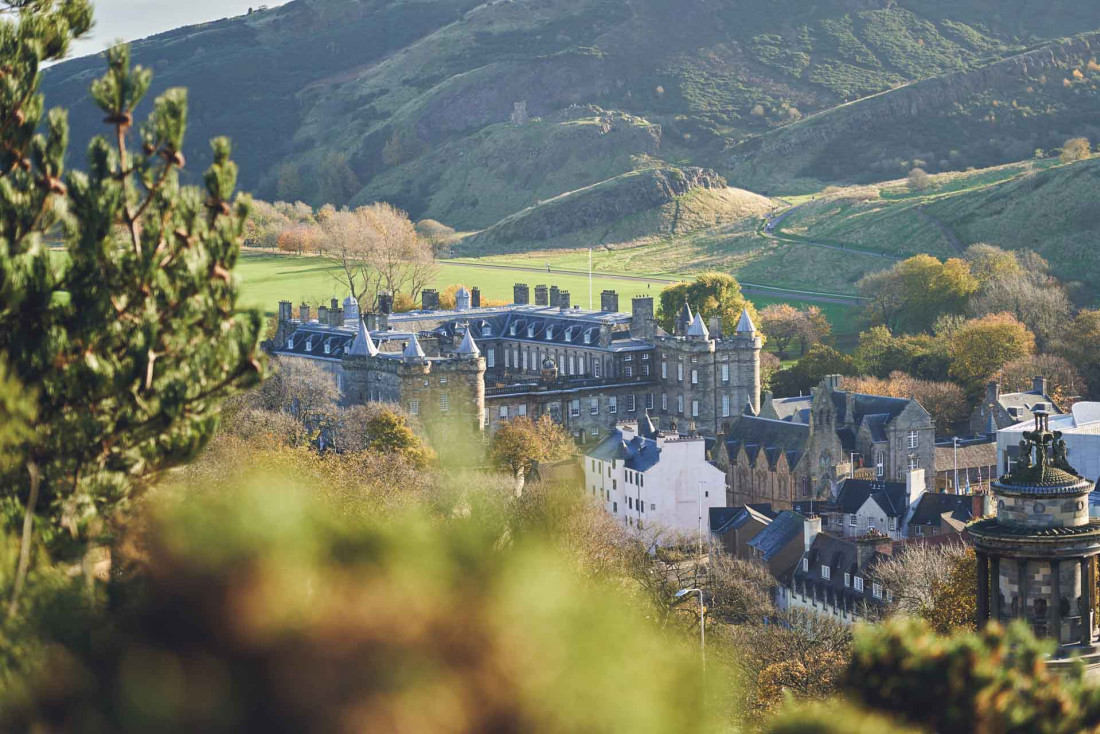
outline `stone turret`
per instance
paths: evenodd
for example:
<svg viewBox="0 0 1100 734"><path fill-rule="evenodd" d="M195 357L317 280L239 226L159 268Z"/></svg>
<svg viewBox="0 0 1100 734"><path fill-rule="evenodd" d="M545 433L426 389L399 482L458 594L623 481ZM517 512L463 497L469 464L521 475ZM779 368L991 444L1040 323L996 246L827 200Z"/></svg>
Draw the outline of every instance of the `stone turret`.
<svg viewBox="0 0 1100 734"><path fill-rule="evenodd" d="M978 619L979 626L990 620L1005 622L1013 618L1022 618L1037 635L1051 637L1060 646L1055 658L1075 651L1092 652L1096 626L1095 589L1096 559L1100 551L1100 522L1090 519L1088 501L1093 482L1081 477L1068 461L1066 445L1059 431L1049 431L1049 416L1044 411L1035 412L1035 430L1024 433L1016 467L991 485L996 502L996 515L968 525L967 534L977 553Z"/></svg>
<svg viewBox="0 0 1100 734"><path fill-rule="evenodd" d="M343 302L343 320L354 323L360 321L359 306L358 301L355 296L350 294Z"/></svg>
<svg viewBox="0 0 1100 734"><path fill-rule="evenodd" d="M456 310L469 310L471 307L471 293L464 287L460 287L456 293L455 296L456 305L455 306Z"/></svg>

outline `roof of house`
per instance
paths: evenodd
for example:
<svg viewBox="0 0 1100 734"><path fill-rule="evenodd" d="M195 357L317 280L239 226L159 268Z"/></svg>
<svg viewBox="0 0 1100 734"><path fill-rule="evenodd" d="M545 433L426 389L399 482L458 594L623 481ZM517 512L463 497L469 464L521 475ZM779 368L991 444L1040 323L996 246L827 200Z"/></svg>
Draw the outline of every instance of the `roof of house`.
<svg viewBox="0 0 1100 734"><path fill-rule="evenodd" d="M847 514L856 514L869 498L874 500L889 517L902 517L907 511L907 492L905 483L872 481L848 478L842 483L835 501L837 511Z"/></svg>
<svg viewBox="0 0 1100 734"><path fill-rule="evenodd" d="M748 542L749 546L759 550L762 560L769 560L786 547L790 543L796 539L801 541L803 534L803 526L805 519L802 515L791 511L782 511L774 519Z"/></svg>
<svg viewBox="0 0 1100 734"><path fill-rule="evenodd" d="M1020 422L1034 420L1034 411L1040 407L1048 413L1061 414L1062 412L1054 403L1050 397L1038 391L1028 391L1030 392L1001 393L998 397L998 403L1012 415L1013 419Z"/></svg>
<svg viewBox="0 0 1100 734"><path fill-rule="evenodd" d="M586 456L603 461L623 461L626 468L636 471L644 472L656 465L659 461L661 450L655 440L636 435L631 441L625 441L621 430L615 428L606 439L595 446Z"/></svg>
<svg viewBox="0 0 1100 734"><path fill-rule="evenodd" d="M972 519L973 498L969 495L959 495L927 492L920 497L908 522L910 526L916 525L940 527L946 524L957 530Z"/></svg>
<svg viewBox="0 0 1100 734"><path fill-rule="evenodd" d="M891 421L904 410L911 403L910 399L853 393L852 415L848 415L848 391L834 390L831 395L837 417L837 423L849 422L856 426L861 425L865 417L876 416L884 416L883 425Z"/></svg>
<svg viewBox="0 0 1100 734"><path fill-rule="evenodd" d="M966 469L980 467L989 467L997 465L996 444L992 442L986 442L968 445L960 445L957 450L958 469ZM954 446L950 445L941 446L937 444L935 448L934 459L936 472L949 472L955 469L956 452Z"/></svg>
<svg viewBox="0 0 1100 734"><path fill-rule="evenodd" d="M359 318L358 329L358 333L349 354L353 356L374 356L379 352L373 341L364 321Z"/></svg>
<svg viewBox="0 0 1100 734"><path fill-rule="evenodd" d="M809 425L742 414L731 426L725 440L728 454L732 459L740 448L744 448L751 462L755 464L762 451L770 467L774 468L781 455L786 455L789 466L794 467L804 454L806 444L809 438Z"/></svg>
<svg viewBox="0 0 1100 734"><path fill-rule="evenodd" d="M736 330L737 333L742 333L755 332L756 328L747 309L743 309Z"/></svg>
<svg viewBox="0 0 1100 734"><path fill-rule="evenodd" d="M838 600L846 596L853 601L880 604L884 600L873 598L873 584L868 582L873 575L875 565L889 556L890 543L888 538L884 536L877 538L878 543L872 552L864 553L861 565L859 549L860 543L876 543L873 539L845 539L821 532L815 538L808 553L803 556L808 560L806 572L802 570L800 565L796 566L794 575L800 579L819 588L830 588ZM844 573L865 578L864 588L862 592L856 590L853 581L851 586L845 586ZM821 568L823 564L831 568L830 578L824 579Z"/></svg>
<svg viewBox="0 0 1100 734"><path fill-rule="evenodd" d="M704 323L700 314L696 313L692 321L687 330L687 336L694 337L709 338L709 331Z"/></svg>
<svg viewBox="0 0 1100 734"><path fill-rule="evenodd" d="M771 404L780 420L797 422L809 425L810 419L810 410L812 403L812 396L799 396L784 398L773 398Z"/></svg>
<svg viewBox="0 0 1100 734"><path fill-rule="evenodd" d="M709 508L709 527L713 533L722 534L742 527L752 519L765 525L771 523L774 516L770 505L748 505L731 507Z"/></svg>

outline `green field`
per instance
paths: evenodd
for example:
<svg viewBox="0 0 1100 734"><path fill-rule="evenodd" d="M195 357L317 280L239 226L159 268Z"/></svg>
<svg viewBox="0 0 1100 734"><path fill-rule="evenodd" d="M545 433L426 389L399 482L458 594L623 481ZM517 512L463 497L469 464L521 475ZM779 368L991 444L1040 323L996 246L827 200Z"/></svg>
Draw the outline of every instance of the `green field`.
<svg viewBox="0 0 1100 734"><path fill-rule="evenodd" d="M342 288L335 278L336 266L319 258L248 253L242 256L235 271L242 282L242 305L260 308L268 314L275 314L277 302L284 299L300 302L304 300L312 302L333 297L343 298ZM480 264L494 267L472 267L477 261L441 262L433 285L441 290L455 283L479 287L486 298L511 302L515 283L556 285L570 292L572 303L584 307L588 305L589 284L587 276L552 271L559 269L579 269L587 266L587 260L581 265L575 260L580 255L568 255L558 258L542 258L534 272L523 268L536 267L533 260L511 265L485 260ZM649 275L643 278L629 278L623 273L604 272L597 266L592 282L593 305L598 306L600 292L605 289L616 290L620 296L620 308L628 311L630 297L641 294L657 297L672 276ZM836 333L842 337L856 330L854 307L825 303L820 305L829 318ZM759 308L777 302L788 302L798 306L810 303L802 300L752 295L751 299ZM544 270L548 259L551 263L551 274Z"/></svg>

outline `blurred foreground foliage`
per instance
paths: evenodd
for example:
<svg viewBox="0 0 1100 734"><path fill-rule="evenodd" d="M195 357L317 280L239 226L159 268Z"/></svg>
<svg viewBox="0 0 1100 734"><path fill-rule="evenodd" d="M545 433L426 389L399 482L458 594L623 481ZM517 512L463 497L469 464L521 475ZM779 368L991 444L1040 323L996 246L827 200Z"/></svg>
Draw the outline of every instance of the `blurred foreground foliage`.
<svg viewBox="0 0 1100 734"><path fill-rule="evenodd" d="M697 651L689 642L661 633L654 609L620 588L630 578L598 556L577 564L582 553L563 553L573 541L600 532L600 528L568 526L601 519L552 486L527 492L517 504L506 476L497 486L455 487L453 507L405 506L367 522L286 479L278 467L230 491L188 491L182 487L166 488L126 547L130 573L110 582L107 603L94 611L75 594L73 608L24 622L43 641L41 664L19 685L5 685L4 728L55 731L669 731L712 728ZM493 506L511 508L497 514L468 511ZM518 529L502 544L504 525ZM31 587L49 582L40 574Z"/></svg>

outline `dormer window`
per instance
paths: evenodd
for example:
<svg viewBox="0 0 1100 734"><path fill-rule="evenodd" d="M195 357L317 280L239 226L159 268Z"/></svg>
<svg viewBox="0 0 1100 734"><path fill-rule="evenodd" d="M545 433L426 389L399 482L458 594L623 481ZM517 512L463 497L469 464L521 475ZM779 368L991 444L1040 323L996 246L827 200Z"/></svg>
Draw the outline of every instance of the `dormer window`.
<svg viewBox="0 0 1100 734"><path fill-rule="evenodd" d="M584 343L587 344L591 344L592 332L593 331L589 330L584 333Z"/></svg>
<svg viewBox="0 0 1100 734"><path fill-rule="evenodd" d="M574 332L576 328L571 326L566 328L564 335L565 341L570 342L572 341Z"/></svg>
<svg viewBox="0 0 1100 734"><path fill-rule="evenodd" d="M482 337L490 337L492 334L492 329L491 325L486 322L482 322Z"/></svg>
<svg viewBox="0 0 1100 734"><path fill-rule="evenodd" d="M323 346L324 354L330 354L331 350L331 345L332 339L325 339Z"/></svg>
<svg viewBox="0 0 1100 734"><path fill-rule="evenodd" d="M534 323L527 326L527 338L534 338L535 327Z"/></svg>
<svg viewBox="0 0 1100 734"><path fill-rule="evenodd" d="M311 351L313 346L313 339L312 335L307 337L304 348L305 351Z"/></svg>
<svg viewBox="0 0 1100 734"><path fill-rule="evenodd" d="M510 328L510 332L513 336L517 334L518 326L518 324L514 323L513 323Z"/></svg>
<svg viewBox="0 0 1100 734"><path fill-rule="evenodd" d="M545 333L545 339L549 341L553 339L554 328L551 324L551 326L547 326Z"/></svg>

